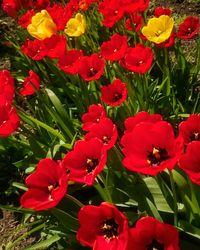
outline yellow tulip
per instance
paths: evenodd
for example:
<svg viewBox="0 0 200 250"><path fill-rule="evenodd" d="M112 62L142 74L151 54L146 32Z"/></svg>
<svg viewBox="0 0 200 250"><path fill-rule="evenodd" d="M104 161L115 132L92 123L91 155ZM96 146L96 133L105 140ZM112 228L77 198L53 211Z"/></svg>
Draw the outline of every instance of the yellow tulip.
<svg viewBox="0 0 200 250"><path fill-rule="evenodd" d="M56 25L49 14L46 10L42 10L42 11L37 13L32 17L31 24L28 25L27 30L31 36L32 36L40 40L51 37L51 36L57 32L57 27Z"/></svg>
<svg viewBox="0 0 200 250"><path fill-rule="evenodd" d="M156 18L157 17L152 18L148 21L147 26L143 27L142 32L142 33L148 40L153 42L157 44L159 44L167 40L170 36L173 29L174 23L174 22L173 18L168 16L169 15L161 15L160 17Z"/></svg>
<svg viewBox="0 0 200 250"><path fill-rule="evenodd" d="M68 36L77 37L85 33L86 25L85 19L83 15L79 13L77 13L75 17L76 18L73 18L69 19L69 20L66 25L65 32Z"/></svg>

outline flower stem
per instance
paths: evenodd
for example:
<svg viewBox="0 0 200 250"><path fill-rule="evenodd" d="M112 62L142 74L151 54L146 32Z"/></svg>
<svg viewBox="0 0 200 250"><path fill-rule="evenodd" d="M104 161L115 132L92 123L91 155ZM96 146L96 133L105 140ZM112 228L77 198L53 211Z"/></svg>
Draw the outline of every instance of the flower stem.
<svg viewBox="0 0 200 250"><path fill-rule="evenodd" d="M174 204L174 225L177 226L178 224L178 211L177 200L177 196L175 186L173 175L172 171L169 170L168 172L169 172L171 186L173 194Z"/></svg>
<svg viewBox="0 0 200 250"><path fill-rule="evenodd" d="M96 179L96 184L95 182L94 186L104 201L106 201L112 203L112 199L110 194L105 184L105 180L101 177L99 175ZM102 187L100 182L102 182L105 188Z"/></svg>
<svg viewBox="0 0 200 250"><path fill-rule="evenodd" d="M187 177L189 186L190 188L190 197L193 204L196 209L195 213L197 210L198 215L200 215L200 209L198 201L195 193L194 186L190 179Z"/></svg>
<svg viewBox="0 0 200 250"><path fill-rule="evenodd" d="M77 206L82 207L85 205L79 201L79 200L72 196L68 194L66 194L65 197L75 203Z"/></svg>

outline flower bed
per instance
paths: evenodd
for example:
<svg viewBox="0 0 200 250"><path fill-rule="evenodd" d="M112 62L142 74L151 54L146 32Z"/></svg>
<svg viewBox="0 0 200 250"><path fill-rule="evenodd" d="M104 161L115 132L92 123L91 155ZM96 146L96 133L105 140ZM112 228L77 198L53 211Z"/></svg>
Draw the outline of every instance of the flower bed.
<svg viewBox="0 0 200 250"><path fill-rule="evenodd" d="M59 249L80 249L88 247L96 250L107 249L125 250L136 249L177 250L197 246L200 238L200 198L199 194L200 172L200 116L199 87L200 49L198 37L199 27L199 20L197 16L175 16L170 8L155 6L147 0L102 0L71 0L67 2L33 1L17 1L3 0L2 9L15 19L17 28L14 35L4 32L4 45L12 50L11 60L12 64L11 70L5 69L0 71L0 132L3 153L12 145L19 154L11 161L21 175L17 181L10 183L21 197L19 207L1 205L2 208L14 210L23 214L22 224L29 229L21 237L7 244L6 249L13 249L20 240L36 232L40 238L39 242L24 249L48 249L51 245ZM194 45L189 52L187 45L192 40Z"/></svg>

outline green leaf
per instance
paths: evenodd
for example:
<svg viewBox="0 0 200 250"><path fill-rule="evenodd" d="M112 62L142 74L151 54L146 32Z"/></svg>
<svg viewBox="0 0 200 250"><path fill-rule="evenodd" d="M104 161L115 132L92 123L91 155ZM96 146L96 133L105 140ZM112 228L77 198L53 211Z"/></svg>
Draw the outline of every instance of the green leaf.
<svg viewBox="0 0 200 250"><path fill-rule="evenodd" d="M49 89L45 89L50 99L56 110L60 116L62 120L67 121L68 125L69 127L70 125L70 129L73 129L73 123L71 122L70 117L66 110L63 106L63 105L60 101L58 97L55 95L53 91Z"/></svg>
<svg viewBox="0 0 200 250"><path fill-rule="evenodd" d="M24 184L16 182L13 182L12 185L13 186L25 191L29 190L28 189Z"/></svg>
<svg viewBox="0 0 200 250"><path fill-rule="evenodd" d="M49 89L46 89L46 91L52 104L53 104L53 109L51 104L46 106L46 108L54 120L58 125L58 126L60 125L70 140L74 139L73 138L74 131L74 127L69 115L58 98L54 93L54 92Z"/></svg>
<svg viewBox="0 0 200 250"><path fill-rule="evenodd" d="M162 223L162 219L156 207L147 196L146 199L146 200L149 207L154 217L161 221Z"/></svg>
<svg viewBox="0 0 200 250"><path fill-rule="evenodd" d="M57 219L65 228L74 232L76 232L77 231L79 226L78 219L72 216L68 213L64 211L57 208L54 208L49 211L57 218Z"/></svg>
<svg viewBox="0 0 200 250"><path fill-rule="evenodd" d="M43 241L33 245L29 247L24 248L23 250L33 250L42 249L46 249L51 245L59 240L61 237L57 235L54 235Z"/></svg>
<svg viewBox="0 0 200 250"><path fill-rule="evenodd" d="M200 228L194 227L196 226L190 225L192 224L188 222L183 220L179 220L178 226L179 224L179 229L182 230L187 233L195 237L196 238L200 239Z"/></svg>
<svg viewBox="0 0 200 250"><path fill-rule="evenodd" d="M36 139L32 136L31 136L28 138L29 142L29 143L31 147L31 149L36 157L40 158L44 158L46 153L45 152L45 151Z"/></svg>
<svg viewBox="0 0 200 250"><path fill-rule="evenodd" d="M20 118L26 122L33 127L35 126L33 125L34 123L39 126L45 129L49 132L55 136L59 138L64 142L65 142L65 138L57 131L51 127L44 123L38 120L37 119L27 115L21 112L18 112L20 116Z"/></svg>
<svg viewBox="0 0 200 250"><path fill-rule="evenodd" d="M15 212L24 213L35 214L36 212L34 210L30 209L19 208L7 205L1 205L0 203L0 208L6 210Z"/></svg>
<svg viewBox="0 0 200 250"><path fill-rule="evenodd" d="M173 213L172 209L170 207L167 202L167 201L164 196L160 188L155 179L151 177L144 178L144 180L146 184L153 197L154 203L158 210L161 211L171 213Z"/></svg>

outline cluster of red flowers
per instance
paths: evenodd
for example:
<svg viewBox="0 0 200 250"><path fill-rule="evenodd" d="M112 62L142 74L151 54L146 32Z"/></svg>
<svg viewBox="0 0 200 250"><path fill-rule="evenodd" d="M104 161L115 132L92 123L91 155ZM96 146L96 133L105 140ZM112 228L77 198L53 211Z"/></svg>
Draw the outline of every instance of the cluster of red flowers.
<svg viewBox="0 0 200 250"><path fill-rule="evenodd" d="M54 35L53 35L49 38L42 40L34 39L36 40L29 40L29 39L23 44L21 48L24 53L32 59L35 60L40 60L44 58L46 56L53 59L59 58L65 54L67 44L66 37L62 35L58 35L56 34Z"/></svg>
<svg viewBox="0 0 200 250"><path fill-rule="evenodd" d="M146 112L139 112L133 117L127 118L125 122L125 133L121 140L123 148L122 150L125 156L123 162L124 166L130 170L145 174L151 175L153 176L166 169L172 170L175 166L177 164L186 172L194 183L200 185L200 158L198 154L200 146L200 115L196 114L191 115L186 121L180 123L179 128L179 136L175 138L172 126L168 122L162 121L162 117L158 114L151 115ZM187 145L186 152L184 155L184 144Z"/></svg>
<svg viewBox="0 0 200 250"><path fill-rule="evenodd" d="M77 141L72 151L66 154L63 160L63 165L65 166L66 170L70 172L69 177L71 180L89 185L93 185L96 177L103 169L106 164L107 158L107 151L113 147L116 142L118 134L117 129L115 124L113 124L112 120L107 117L104 109L100 104L96 105L94 104L88 107L88 112L82 116L83 126L83 130L88 132L85 135L84 140Z"/></svg>
<svg viewBox="0 0 200 250"><path fill-rule="evenodd" d="M0 71L0 137L6 137L10 135L12 133L18 128L20 121L16 111L16 108L12 106L13 99L14 97L14 78L13 78L8 70L4 70Z"/></svg>
<svg viewBox="0 0 200 250"><path fill-rule="evenodd" d="M113 62L118 61L121 66L127 70L140 74L144 74L150 70L154 56L152 49L139 43L134 46L136 47L129 47L127 37L115 33L110 39L111 40L102 43L99 54L84 55L83 51L74 49L67 50L67 42L65 36L58 34L54 34L50 37L43 40L31 40L27 39L21 48L23 52L33 60L41 60L46 56L52 59L57 59L59 68L68 74L78 74L86 81L91 81L100 79L104 71L106 64L106 60ZM126 0L126 4L123 0L112 1L105 0L97 4L99 11L103 16L103 25L110 28L125 16L130 16L126 20L126 29L135 32L139 32L139 34L142 39L146 39L139 31L142 26L143 21L141 13L142 13L148 8L149 2L148 0L142 0L138 1L132 0ZM58 3L51 5L49 1L39 1L37 0L35 5L33 5L33 0L30 0L26 7L29 10L17 20L24 29L31 23L31 19L35 12L41 9L41 6L47 10L56 25L57 31L63 30L68 20L80 9L87 10L91 4L99 1L93 0L81 1L75 0L71 0L64 6ZM188 17L179 25L177 33L173 32L167 41L155 45L161 48L165 47L169 47L173 45L175 41L175 37L186 39L192 38L198 33L199 27L199 21L197 17ZM171 10L166 8L159 7L154 10L154 14L157 18L161 15L171 15ZM2 4L4 10L6 10L6 6L10 6L11 10L15 5L11 4L17 1L14 0L4 0ZM22 0L21 1L21 5L25 8ZM10 12L17 12L14 9ZM105 99L103 96L101 100Z"/></svg>
<svg viewBox="0 0 200 250"><path fill-rule="evenodd" d="M14 99L15 90L14 83L14 79L8 70L1 70L0 73L0 90L1 88L0 95L0 115L1 113L0 120L0 137L6 137L13 133L19 126L20 122L20 120L15 107L11 106ZM39 77L34 71L30 70L28 75L24 80L22 83L23 87L19 90L20 95L25 96L31 95L35 93L35 91L39 89L40 87L40 79Z"/></svg>
<svg viewBox="0 0 200 250"><path fill-rule="evenodd" d="M130 170L149 175L156 175L160 172L166 169L172 170L179 161L180 167L186 171L195 183L200 184L200 178L198 174L200 171L200 161L198 153L200 134L200 115L191 115L187 121L181 123L179 127L180 135L175 138L172 126L167 122L162 120L162 116L158 114L151 115L146 112L139 112L133 117L127 118L125 122L125 133L121 140L122 150L125 156L123 162L124 166ZM103 169L106 164L107 158L107 150L111 149L116 142L118 135L116 125L106 115L104 108L99 104L94 104L88 107L88 112L82 116L83 126L83 130L87 132L85 135L84 140L80 140L76 142L73 150L67 153L62 161L58 164L53 164L55 168L58 165L62 167L68 175L68 179L79 183L83 183L89 185L93 185L96 177ZM183 155L184 142L189 143L185 154ZM27 207L26 194L22 200L22 205ZM45 190L49 187L46 184L40 188ZM51 199L50 207L55 206ZM38 167L36 172L40 171L42 167ZM188 164L190 158L193 164ZM37 209L37 205L30 208ZM56 198L56 201L62 199L59 195L59 199ZM41 205L41 210L46 208ZM50 174L46 177L50 178ZM31 184L27 184L31 188ZM30 204L28 200L28 205Z"/></svg>
<svg viewBox="0 0 200 250"><path fill-rule="evenodd" d="M179 164L181 169L183 169L188 175L192 182L193 182L198 185L200 185L200 154L199 156L200 148L200 115L198 114L192 114L186 121L182 122L179 126L179 131L183 138L186 145L187 145L186 152L181 158Z"/></svg>
<svg viewBox="0 0 200 250"><path fill-rule="evenodd" d="M134 227L130 228L128 224L128 220L125 215L121 212L113 205L106 202L104 202L99 206L87 205L80 209L78 216L80 226L77 235L77 239L82 243L93 248L95 250L107 249L126 250L136 249L140 250L147 249L166 249L179 250L178 232L173 226L159 222L159 221L151 217L143 217L137 221ZM67 186L68 176L63 165L50 159L42 159L39 163L35 172L26 179L26 183L28 187L28 191L21 197L21 203L24 208L32 208L38 211L55 207L67 192ZM72 155L71 160L71 164L76 164ZM83 145L76 146L79 150L83 149ZM78 174L79 170L75 173L73 174ZM90 146L95 146L94 144Z"/></svg>
<svg viewBox="0 0 200 250"><path fill-rule="evenodd" d="M130 228L128 225L128 220L125 215L121 212L114 206L106 202L102 202L100 206L96 206L90 205L84 206L79 212L78 216L80 227L77 233L77 239L82 243L87 246L92 247L93 250L103 250L101 249L109 250L113 249L118 250L130 250L134 249L141 250L147 249L151 250L155 249L164 250L179 250L179 239L177 230L173 226L166 224L162 223L154 218L148 216L142 218L137 221L134 227Z"/></svg>
<svg viewBox="0 0 200 250"><path fill-rule="evenodd" d="M107 60L114 61L118 61L119 59L119 63L126 69L134 72L143 74L147 72L150 68L152 64L153 58L153 54L152 49L141 44L138 44L134 47L129 47L127 43L127 38L126 36L122 36L118 34L114 34L111 38L110 41L104 42L101 46L101 55Z"/></svg>
<svg viewBox="0 0 200 250"><path fill-rule="evenodd" d="M104 19L103 20L103 25L109 28L114 27L112 26L120 20L121 20L124 15L127 14L141 13L143 12L148 8L149 4L149 0L141 0L137 1L133 0L103 0L99 5L99 10L102 14Z"/></svg>
<svg viewBox="0 0 200 250"><path fill-rule="evenodd" d="M91 105L88 112L83 115L82 119L84 123L82 128L87 132L84 140L80 140L75 143L73 150L67 153L62 161L57 162L57 163L49 159L44 159L39 162L35 172L26 179L26 183L29 188L27 192L21 197L21 204L23 207L30 208L37 210L42 210L56 206L63 197L67 190L66 185L68 179L80 183L84 183L88 185L93 185L96 177L103 169L106 164L107 158L107 151L113 147L117 139L118 135L116 126L106 115L105 111L101 105ZM58 175L52 174L54 171L58 171ZM51 168L53 171L46 171L47 168Z"/></svg>
<svg viewBox="0 0 200 250"><path fill-rule="evenodd" d="M10 16L11 16L15 17L22 8L25 9L37 8L36 9L36 10L40 10L45 8L50 5L50 0L3 0L2 3L2 9Z"/></svg>
<svg viewBox="0 0 200 250"><path fill-rule="evenodd" d="M131 33L138 32L139 38L146 39L140 32L143 22L143 12L149 7L149 0L71 0L64 6L58 3L53 4L48 0L3 0L2 5L3 10L10 16L16 17L22 8L27 11L18 20L18 24L23 28L27 28L35 14L42 9L46 9L56 26L57 33L42 40L35 39L33 40L27 39L21 47L22 52L32 59L37 61L47 57L54 60L59 69L68 74L77 74L84 80L88 82L100 79L104 73L107 65L118 62L119 66L134 73L145 74L151 69L154 57L153 49L138 42L130 47L131 42L126 35L114 34L109 39L100 44L98 53L86 54L88 53L74 48L67 50L68 42L65 35L60 34L59 31L63 31L67 22L79 10L86 11L92 3L98 2L98 9L103 18L102 23L106 28L111 28L123 18L126 29ZM108 150L112 149L117 141L118 135L117 127L107 115L105 110L101 104L93 104L88 107L88 111L82 116L84 139L77 141L71 151L66 153L62 160L56 161L47 158L40 160L34 173L27 177L26 182L28 189L21 198L21 205L26 208L31 208L38 211L48 209L57 206L68 190L68 181L72 181L90 186L94 184L96 178L103 170L107 161ZM167 169L171 171L177 164L188 174L192 182L200 185L200 157L198 153L200 149L200 115L193 114L185 121L179 125L179 134L176 138L172 125L162 119L162 115L139 112L135 116L125 119L125 131L121 139L122 151L124 155L123 164L127 169L143 174L154 176ZM106 249L127 250L135 249L140 250L148 249L171 250L179 250L178 241L178 232L172 226L162 223L151 217L144 217L137 221L134 227L129 227L127 217L113 205L103 202L100 206L85 205L80 211L78 216L80 227L77 233L77 239L82 243L96 250ZM14 94L14 80L8 70L0 71L0 136L4 137L9 135L17 129L20 121L15 109L12 105ZM101 102L114 107L120 105L126 101L128 94L126 83L122 79L111 79L108 84L101 87ZM188 39L195 37L199 29L199 18L188 16L178 27L177 33L175 29L167 41L154 45L161 48L173 46L175 38ZM22 82L22 87L18 92L23 96L30 96L40 89L40 77L31 69L28 76ZM154 10L154 16L166 15L171 16L171 10L159 7ZM184 145L186 149L184 154Z"/></svg>

